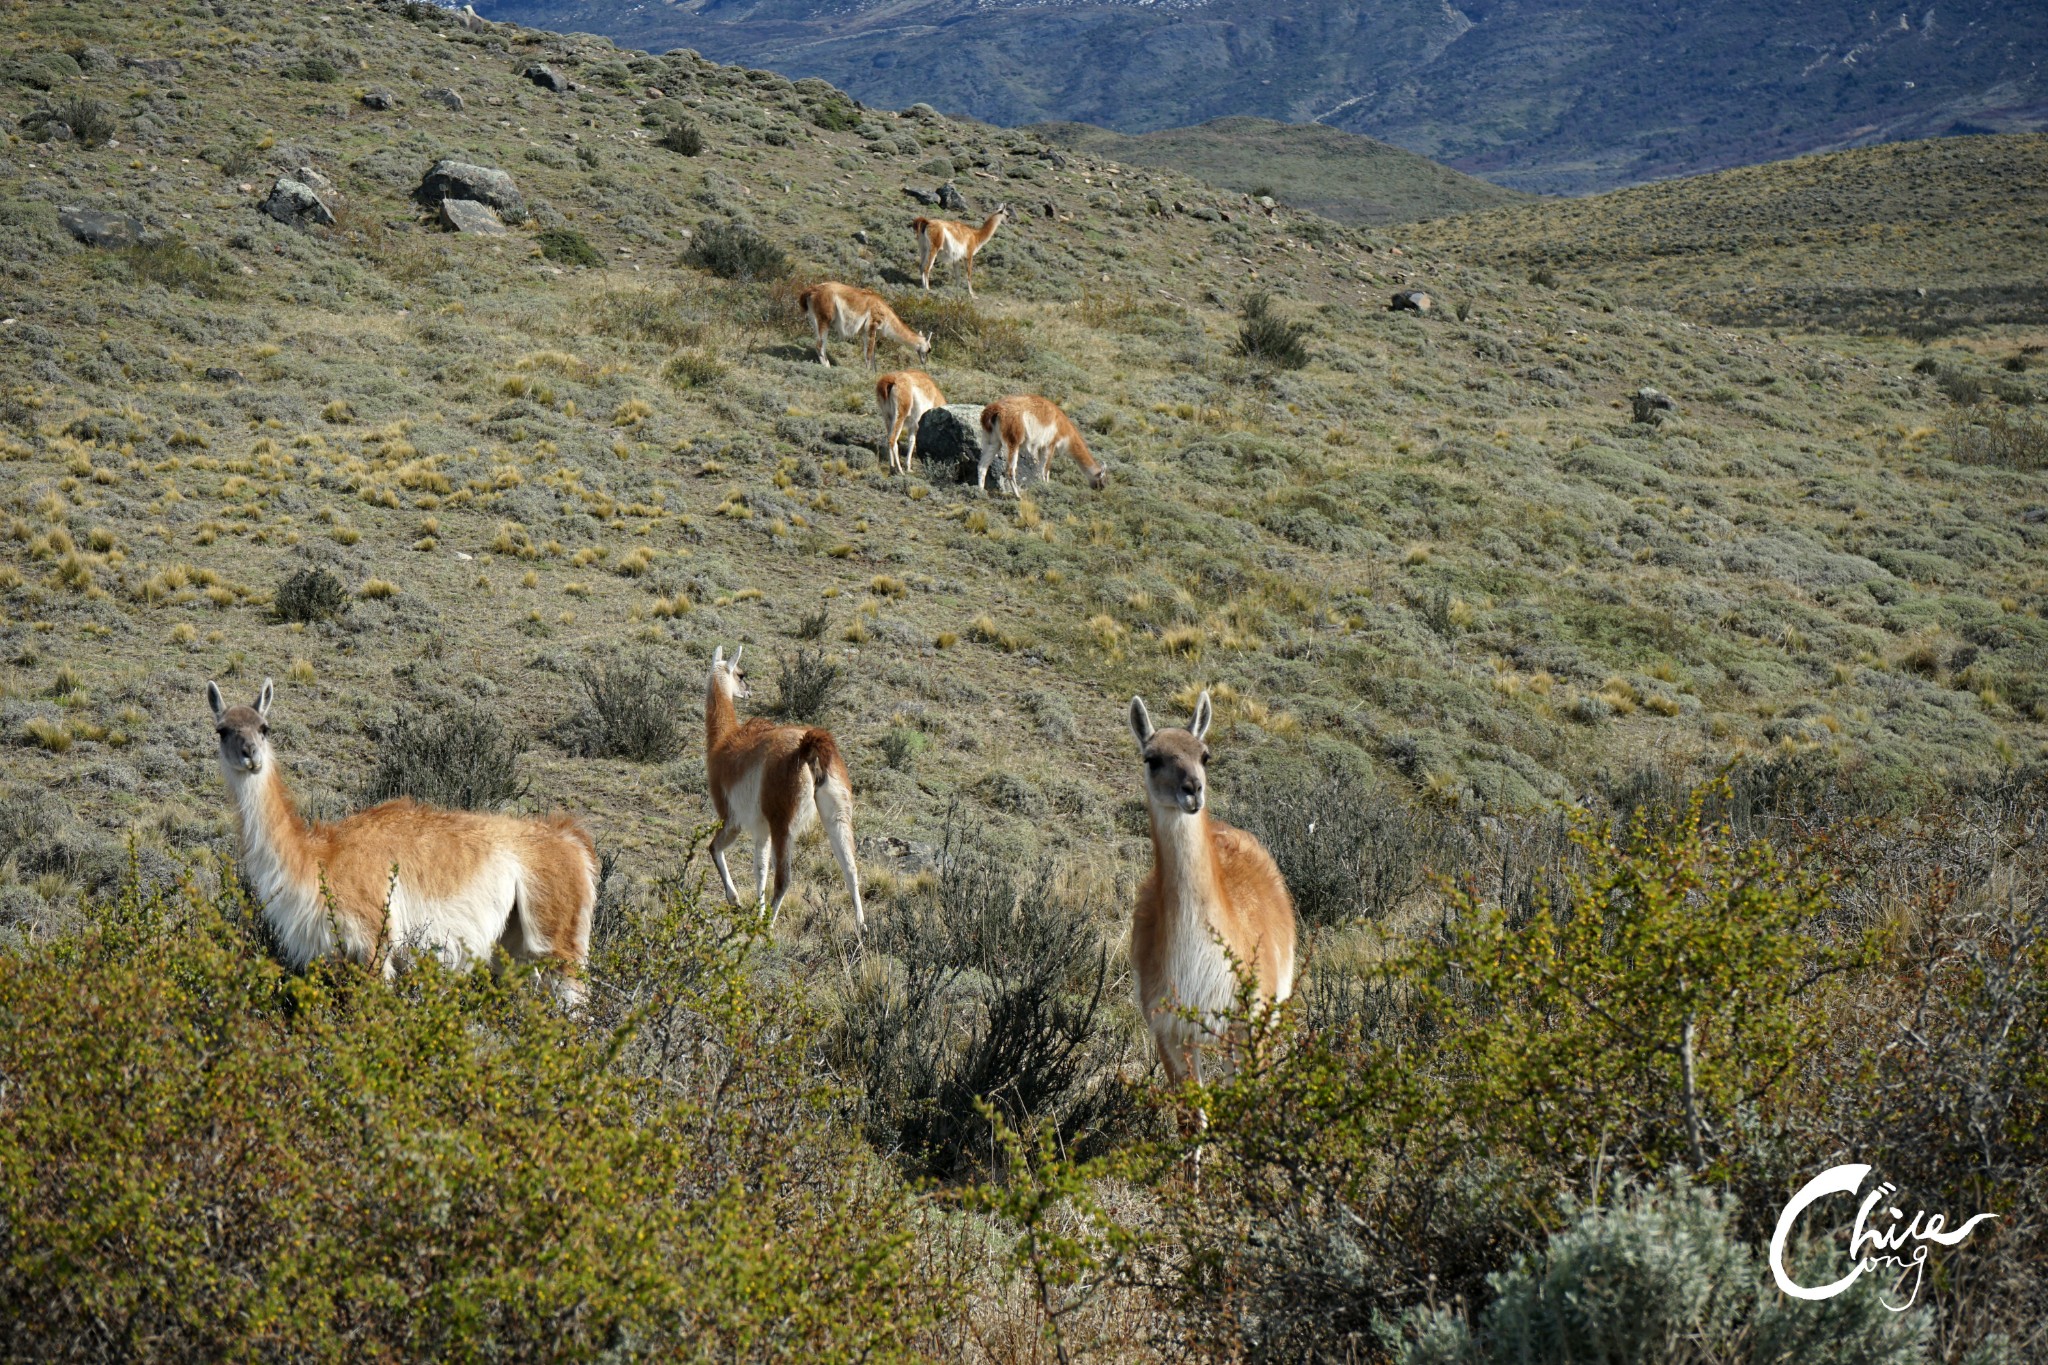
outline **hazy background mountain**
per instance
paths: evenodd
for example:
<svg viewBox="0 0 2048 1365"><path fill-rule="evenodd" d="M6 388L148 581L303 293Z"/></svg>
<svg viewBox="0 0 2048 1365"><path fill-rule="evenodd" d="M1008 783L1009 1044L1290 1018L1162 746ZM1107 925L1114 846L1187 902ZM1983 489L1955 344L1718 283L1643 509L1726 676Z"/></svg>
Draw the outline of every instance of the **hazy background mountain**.
<svg viewBox="0 0 2048 1365"><path fill-rule="evenodd" d="M1698 4L1540 0L1313 0L1281 7L1245 0L1152 4L1105 0L1050 4L994 0L714 0L487 0L485 14L551 28L594 31L655 52L678 46L796 76L823 76L868 102L897 108L920 101L1007 125L1076 119L1135 134L1243 114L1362 132L1509 186L1564 194L1868 143L1973 131L2030 131L2048 127L2048 95L2039 64L2048 47L2048 7L1967 0L1902 9L1836 0L1724 0Z"/></svg>
<svg viewBox="0 0 2048 1365"><path fill-rule="evenodd" d="M1299 125L1242 116L1133 136L1084 123L1058 122L1035 125L1028 129L1049 141L1112 162L1180 170L1227 189L1276 196L1288 204L1348 223L1389 224L1521 203L1527 196L1375 139L1319 125Z"/></svg>

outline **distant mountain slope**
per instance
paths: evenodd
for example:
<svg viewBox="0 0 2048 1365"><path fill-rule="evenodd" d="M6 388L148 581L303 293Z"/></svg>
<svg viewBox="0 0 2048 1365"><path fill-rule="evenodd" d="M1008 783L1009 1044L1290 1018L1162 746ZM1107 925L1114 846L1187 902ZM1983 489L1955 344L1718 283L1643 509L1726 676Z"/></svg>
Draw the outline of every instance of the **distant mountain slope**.
<svg viewBox="0 0 2048 1365"><path fill-rule="evenodd" d="M1451 169L1377 140L1318 125L1289 124L1251 117L1233 117L1195 126L1132 136L1082 123L1046 123L1029 129L1048 140L1108 161L1179 170L1223 187L1247 193L1268 191L1291 205L1349 223L1390 224L1522 202L1524 195Z"/></svg>
<svg viewBox="0 0 2048 1365"><path fill-rule="evenodd" d="M2048 134L1941 139L1832 153L1643 186L1594 197L1530 204L1412 227L1406 235L1434 250L1524 273L1548 269L1561 285L1589 283L1717 322L1896 330L1928 335L1984 324L2048 325Z"/></svg>
<svg viewBox="0 0 2048 1365"><path fill-rule="evenodd" d="M1003 124L1077 119L1135 134L1238 114L1326 124L1371 135L1505 185L1546 192L1579 192L1824 150L1965 131L2032 131L2048 128L2048 6L1971 0L1908 11L1840 0L1712 0L1687 6L1645 5L1636 0L1378 0L1310 0L1278 7L1251 0L1188 0L1170 5L1099 0L1054 5L1007 0L692 0L486 0L488 15L547 27L595 31L656 52L678 46L796 76L821 75L869 102L898 108L919 101Z"/></svg>

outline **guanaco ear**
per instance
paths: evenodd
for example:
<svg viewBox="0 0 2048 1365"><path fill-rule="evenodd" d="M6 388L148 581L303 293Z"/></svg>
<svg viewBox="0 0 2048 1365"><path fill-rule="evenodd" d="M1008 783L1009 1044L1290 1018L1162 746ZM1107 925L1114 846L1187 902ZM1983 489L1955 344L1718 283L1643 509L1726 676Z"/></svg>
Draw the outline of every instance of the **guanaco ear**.
<svg viewBox="0 0 2048 1365"><path fill-rule="evenodd" d="M1210 727L1213 717L1213 711L1209 692L1205 689L1200 696L1188 728L1197 740L1203 740Z"/></svg>
<svg viewBox="0 0 2048 1365"><path fill-rule="evenodd" d="M267 714L273 699L273 681L266 676L256 701L255 707L260 717L267 719Z"/></svg>
<svg viewBox="0 0 2048 1365"><path fill-rule="evenodd" d="M209 704L217 724L224 719L226 708L222 694L216 682L209 680L206 691Z"/></svg>
<svg viewBox="0 0 2048 1365"><path fill-rule="evenodd" d="M732 670L736 675L739 671L744 650L744 645L736 648L731 663Z"/></svg>
<svg viewBox="0 0 2048 1365"><path fill-rule="evenodd" d="M712 662L712 667L714 674L725 666L724 653L722 645L715 647Z"/></svg>
<svg viewBox="0 0 2048 1365"><path fill-rule="evenodd" d="M1154 728L1147 709L1141 697L1135 695L1130 702L1128 717L1131 730L1142 753L1154 732Z"/></svg>

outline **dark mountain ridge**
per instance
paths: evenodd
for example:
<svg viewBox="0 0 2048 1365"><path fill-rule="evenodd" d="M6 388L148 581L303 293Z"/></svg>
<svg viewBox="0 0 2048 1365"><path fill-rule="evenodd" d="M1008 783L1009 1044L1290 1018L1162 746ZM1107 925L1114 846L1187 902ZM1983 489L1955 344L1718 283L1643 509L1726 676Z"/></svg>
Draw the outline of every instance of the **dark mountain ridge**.
<svg viewBox="0 0 2048 1365"><path fill-rule="evenodd" d="M1316 0L1282 8L1241 0L1162 4L1101 0L1064 4L947 0L705 0L669 5L633 0L488 0L488 15L549 28L591 30L652 51L688 46L715 58L830 80L867 102L898 108L919 101L1005 125L1074 119L1136 134L1242 114L1366 133L1502 185L1543 192L1575 193L1827 150L1956 133L2048 129L2048 90L2039 67L2048 47L2048 8L1969 0L1912 12L1837 1L1731 0L1692 4L1541 0Z"/></svg>

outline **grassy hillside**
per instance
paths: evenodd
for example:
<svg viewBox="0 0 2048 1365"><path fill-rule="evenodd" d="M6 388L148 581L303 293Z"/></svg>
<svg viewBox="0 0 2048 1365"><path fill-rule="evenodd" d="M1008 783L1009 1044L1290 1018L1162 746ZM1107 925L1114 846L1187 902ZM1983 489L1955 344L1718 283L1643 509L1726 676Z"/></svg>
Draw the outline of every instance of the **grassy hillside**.
<svg viewBox="0 0 2048 1365"><path fill-rule="evenodd" d="M1620 780L1651 749L1677 764L1818 743L1889 783L2036 751L2043 740L2041 591L2029 476L1948 461L1949 400L1901 354L1890 366L1703 330L1567 279L1560 288L1304 216L1236 213L1172 174L1080 158L1058 171L1033 135L851 110L825 87L533 33L474 40L436 22L313 8L300 22L29 11L35 41L175 56L180 77L98 70L61 88L114 110L120 145L10 143L4 185L18 234L9 338L13 728L55 723L73 740L12 751L19 781L105 769L80 802L110 831L141 821L176 841L226 830L198 699L203 679L284 676L285 752L302 784L330 806L350 797L393 706L440 693L480 696L538 736L576 704L581 660L637 642L694 678L717 642L788 656L816 611L848 681L836 721L858 761L871 833L930 834L956 797L1019 840L1136 852L1120 700L1213 682L1233 689L1228 723L1246 763L1342 752L1433 798L1515 808ZM1042 390L1077 415L1113 473L1096 496L1063 469L1021 505L956 487L948 470L892 480L878 460L870 374L815 365L786 287L729 282L681 263L687 234L728 219L752 224L813 274L891 289L940 336L929 368L956 400ZM534 799L586 812L611 841L658 858L702 812L697 763L654 769L574 758L545 743L534 752ZM914 298L907 197L951 174L970 196L1022 206L982 260L985 298ZM448 154L510 169L534 219L503 239L450 236L418 218L409 197L430 164ZM1240 300L1254 288L1310 329L1306 369L1265 372L1234 357ZM320 563L369 594L336 626L281 622L270 599L291 571ZM184 244L126 252L80 247L55 221L61 204L129 208ZM338 185L335 229L288 228L256 210L278 172L308 162ZM1665 428L1631 424L1621 398L1649 382L1684 410ZM1391 290L1419 284L1442 300L1428 319L1384 312ZM678 120L699 125L709 150L691 159L656 142ZM583 85L565 98L521 78L540 59ZM930 741L900 768L878 760L896 730ZM618 816L619 791L668 792L657 811ZM422 97L444 81L464 94L460 113ZM398 92L395 112L362 105L371 86ZM17 118L49 97L14 85ZM332 82L288 73L328 60Z"/></svg>
<svg viewBox="0 0 2048 1365"><path fill-rule="evenodd" d="M1251 117L1235 117L1132 137L1087 124L1047 123L1024 130L1103 160L1175 170L1238 192L1274 195L1293 207L1341 222L1382 225L1512 204L1523 196L1374 140L1319 125L1286 124Z"/></svg>
<svg viewBox="0 0 2048 1365"><path fill-rule="evenodd" d="M1822 155L1656 184L1580 200L1558 200L1429 225L1413 233L1436 249L1520 276L1546 268L1567 285L1583 283L1718 323L1846 332L1873 329L1931 336L1967 329L2041 328L2048 319L2048 134L1907 143Z"/></svg>
<svg viewBox="0 0 2048 1365"><path fill-rule="evenodd" d="M1328 125L1370 135L1463 171L1532 192L1572 194L1821 151L1962 132L2027 132L2048 128L2048 98L2037 59L2048 43L2048 16L2040 8L1974 0L1912 14L1848 3L1741 0L1692 7L1646 6L1631 0L1473 0L1453 6L1420 0L1317 0L1278 7L1249 0L1138 4L1099 0L1051 5L1019 0L698 0L664 5L623 0L489 0L485 14L553 28L588 30L658 51L681 45L727 61L831 80L868 102L897 107L918 101L1007 125L1074 119L1135 134L1239 115Z"/></svg>
<svg viewBox="0 0 2048 1365"><path fill-rule="evenodd" d="M2041 1304L2038 1029L1969 1030L2040 1017L2041 943L2009 910L2037 885L2039 765L2048 754L2048 438L2025 334L1980 326L1937 357L1895 337L1783 341L1678 317L1631 283L1534 274L1467 242L1256 210L1187 176L924 111L876 112L824 84L520 29L471 33L426 4L10 4L0 205L0 979L4 1169L0 1267L0 1312L45 1356L105 1319L93 1294L163 1297L108 1339L135 1355L174 1327L201 1358L390 1343L394 1356L573 1338L576 1350L758 1358L1039 1357L1058 1321L1109 1357L1275 1354L1384 1354L1370 1322L1470 1294L1577 1215L1560 1199L1617 1158L1647 1177L1682 1159L1757 1218L1811 1155L1887 1144L1952 1207L2017 1209L2000 1282L1941 1286L1964 1342ZM235 848L203 685L249 697L270 676L282 770L311 812L332 814L446 769L423 734L482 761L482 804L576 813L609 860L589 1028L491 983L283 976L215 855ZM1181 1151L1080 1177L1064 1163L1171 1137L1123 963L1128 905L1152 858L1125 709L1133 693L1178 720L1210 688L1216 809L1265 833L1303 905L1316 1042L1218 1102L1212 1204L1174 1174ZM708 818L698 706L711 651L746 644L758 711L825 722L848 757L870 902L866 943L820 846L770 937L713 914L671 879ZM948 466L889 474L868 372L843 340L820 367L793 298L822 277L880 288L935 339L927 367L955 403L1032 390L1062 403L1110 470L1098 493L1067 463L1020 500L977 491ZM1624 1014L1574 1006L1569 1051L1533 1047L1559 1017L1537 960L1482 1001L1469 984L1509 960L1562 868L1630 865L1575 912L1573 947ZM917 291L909 219L948 180L970 207L1017 206L975 273ZM505 171L525 210L502 236L448 233L415 196L443 157ZM1572 845L1562 810L1666 809L1691 782L1728 769L1715 832ZM332 1283L359 1228L380 1279L375 1328L279 1309L270 1285ZM1830 838L1828 891L1738 841L1817 823ZM1555 1130L1522 1099L1588 1077L1616 1088ZM1624 884L1643 888L1661 938L1596 943ZM287 176L324 195L334 222L292 226L261 210ZM1013 1122L1053 1121L1045 1151L1003 1150L972 1102L991 1095ZM1369 1266L1327 1314L1286 1267ZM105 898L133 872L157 886L184 872L195 889L175 905ZM1345 1200L1328 1225L1268 1202L1300 1181ZM136 245L85 245L82 209L135 218ZM1674 1101L1678 1025L1712 1062ZM1210 1254L1277 1261L1176 1290ZM1259 1164L1325 1134L1309 1176ZM1628 398L1648 384L1676 407L1637 423ZM1967 1133L1996 1082L2004 1128ZM1407 288L1435 297L1426 317L1386 309ZM204 1263L204 1305L165 1289ZM1503 240L1555 209L1502 210Z"/></svg>

